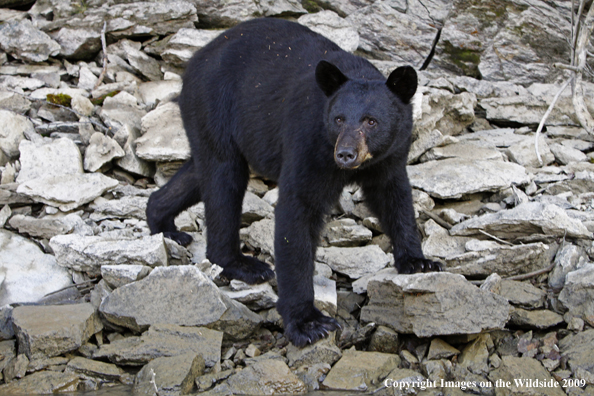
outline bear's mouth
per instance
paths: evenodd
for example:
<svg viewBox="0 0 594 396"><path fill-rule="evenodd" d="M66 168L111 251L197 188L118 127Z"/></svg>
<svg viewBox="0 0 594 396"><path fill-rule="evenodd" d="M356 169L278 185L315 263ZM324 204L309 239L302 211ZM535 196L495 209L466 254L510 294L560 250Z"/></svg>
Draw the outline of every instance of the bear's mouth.
<svg viewBox="0 0 594 396"><path fill-rule="evenodd" d="M347 170L353 170L358 168L365 162L373 158L373 156L370 152L366 142L365 135L362 131L355 131L355 133L348 133L342 132L338 138L334 150L334 159L339 168Z"/></svg>

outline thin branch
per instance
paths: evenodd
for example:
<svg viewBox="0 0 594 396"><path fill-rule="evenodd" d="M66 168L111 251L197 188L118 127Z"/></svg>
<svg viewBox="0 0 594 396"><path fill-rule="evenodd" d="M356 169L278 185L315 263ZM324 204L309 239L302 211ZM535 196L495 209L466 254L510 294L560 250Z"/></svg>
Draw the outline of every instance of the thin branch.
<svg viewBox="0 0 594 396"><path fill-rule="evenodd" d="M438 216L428 211L424 210L422 210L423 213L432 219L436 222L441 226L446 229L449 230L452 228L452 225L451 225L444 220L442 219Z"/></svg>
<svg viewBox="0 0 594 396"><path fill-rule="evenodd" d="M483 234L493 239L498 242L512 246L514 246L513 244L507 241L501 239L493 235L486 232L487 231L481 230L479 229L478 231Z"/></svg>
<svg viewBox="0 0 594 396"><path fill-rule="evenodd" d="M547 119L552 111L562 92L566 89L569 84L573 79L573 77L567 80L562 86L555 96L552 101L540 122L540 123L535 134L535 149L538 161L542 167L543 163L539 150L538 145L540 132L541 132Z"/></svg>
<svg viewBox="0 0 594 396"><path fill-rule="evenodd" d="M586 0L581 0L577 15L577 18L575 22L575 26L572 26L573 41L572 42L572 53L571 64L572 66L576 65L576 52L575 50L577 46L578 37L580 33L581 23L581 17L585 4ZM573 8L572 10L572 17L573 15Z"/></svg>
<svg viewBox="0 0 594 396"><path fill-rule="evenodd" d="M556 263L554 263L543 269L537 270L529 273L512 276L510 277L502 278L502 280L525 280L542 274L550 272L554 267ZM484 280L477 280L475 281L470 281L471 283L476 285L480 285L484 283Z"/></svg>
<svg viewBox="0 0 594 396"><path fill-rule="evenodd" d="M554 67L556 68L570 70L574 72L581 72L582 70L575 66L563 64L564 63L554 63L553 66Z"/></svg>
<svg viewBox="0 0 594 396"><path fill-rule="evenodd" d="M97 81L94 87L94 91L95 90L99 87L102 82L107 71L108 60L107 57L107 49L105 34L106 36L106 22L104 22L104 23L101 34L101 39L103 54L103 68Z"/></svg>
<svg viewBox="0 0 594 396"><path fill-rule="evenodd" d="M91 281L87 281L71 285L65 287L52 292L48 293L43 297L45 297L56 294L65 290L76 287L81 286L91 285L97 281L98 280L89 280Z"/></svg>

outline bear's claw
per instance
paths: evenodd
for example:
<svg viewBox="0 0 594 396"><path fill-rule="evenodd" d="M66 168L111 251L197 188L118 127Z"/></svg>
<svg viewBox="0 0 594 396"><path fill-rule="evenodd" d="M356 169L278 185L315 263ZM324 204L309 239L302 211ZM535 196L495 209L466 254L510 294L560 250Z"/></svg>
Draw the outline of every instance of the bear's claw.
<svg viewBox="0 0 594 396"><path fill-rule="evenodd" d="M341 327L335 319L324 315L318 309L314 308L308 315L304 315L299 319L285 322L285 335L290 342L297 347L301 348L309 344L312 344L323 338L327 337L330 332L340 329Z"/></svg>

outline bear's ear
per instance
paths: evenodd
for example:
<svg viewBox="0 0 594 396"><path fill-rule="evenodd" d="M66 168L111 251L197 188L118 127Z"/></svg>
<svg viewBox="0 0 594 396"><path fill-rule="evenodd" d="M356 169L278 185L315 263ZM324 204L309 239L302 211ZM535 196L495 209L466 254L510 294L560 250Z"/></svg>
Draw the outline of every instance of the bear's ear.
<svg viewBox="0 0 594 396"><path fill-rule="evenodd" d="M393 71L388 78L386 84L390 90L402 100L407 105L416 92L417 88L417 72L410 66L401 66Z"/></svg>
<svg viewBox="0 0 594 396"><path fill-rule="evenodd" d="M315 75L318 86L322 89L326 96L330 96L338 90L348 79L336 66L322 59L318 64L316 68Z"/></svg>

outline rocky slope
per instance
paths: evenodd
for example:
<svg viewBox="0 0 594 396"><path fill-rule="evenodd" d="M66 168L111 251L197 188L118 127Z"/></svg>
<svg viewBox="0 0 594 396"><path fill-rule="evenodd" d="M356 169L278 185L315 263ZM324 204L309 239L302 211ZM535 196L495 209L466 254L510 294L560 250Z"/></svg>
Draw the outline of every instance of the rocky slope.
<svg viewBox="0 0 594 396"><path fill-rule="evenodd" d="M568 3L533 0L474 1L270 0L139 2L120 1L0 0L0 12L0 347L1 394L29 394L99 389L125 383L142 394L174 395L201 392L214 395L303 393L317 389L373 392L377 394L594 395L594 181L594 136L579 127L568 90L562 95L538 141L542 164L536 156L534 132L565 75L551 63L567 61L570 12ZM402 63L424 68L415 102L415 136L408 167L425 254L446 264L447 273L399 275L391 267L390 245L356 185L345 189L327 224L316 258L316 304L341 322L342 330L323 341L300 350L286 343L275 307L275 282L252 287L236 281L226 284L217 277L221 269L205 259L204 209L201 203L177 217L177 226L195 237L187 249L148 231L145 214L148 196L166 181L190 156L177 105L171 101L180 91L183 66L192 54L230 26L260 16L293 18L370 60L385 74ZM242 250L273 264L274 207L279 192L273 182L252 176L243 204ZM594 84L584 84L587 108L594 114ZM101 33L105 29L108 54L102 52Z"/></svg>

